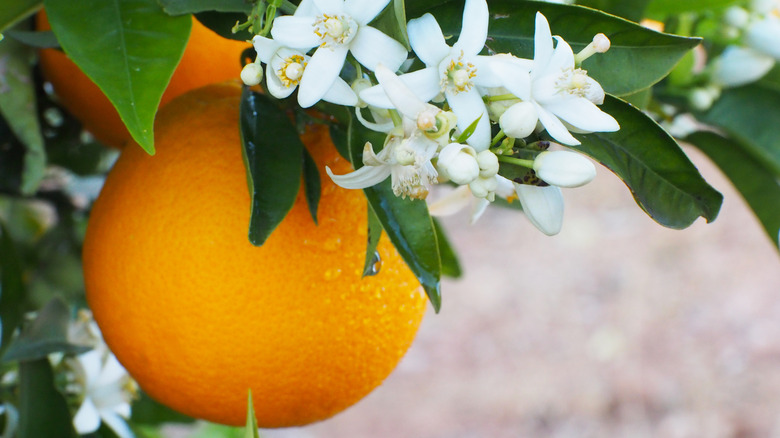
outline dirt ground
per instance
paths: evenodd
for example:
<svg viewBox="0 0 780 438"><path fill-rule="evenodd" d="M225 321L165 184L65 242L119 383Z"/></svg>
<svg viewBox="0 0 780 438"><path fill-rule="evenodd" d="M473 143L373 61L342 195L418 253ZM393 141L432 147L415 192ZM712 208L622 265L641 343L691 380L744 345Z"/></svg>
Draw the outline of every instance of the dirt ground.
<svg viewBox="0 0 780 438"><path fill-rule="evenodd" d="M712 225L700 221L684 231L668 230L651 221L636 205L621 182L607 171L600 172L596 180L585 188L565 190L566 210L563 232L553 238L540 234L517 212L492 208L475 226L468 225L466 214L444 220L466 272L461 280L447 280L443 286L444 301L440 314L428 313L416 341L396 371L377 390L355 406L332 419L304 428L262 431L265 438L396 437L412 438L523 437L780 437L780 258L758 223L728 182L696 150L690 153L708 180L726 196L720 216Z"/></svg>

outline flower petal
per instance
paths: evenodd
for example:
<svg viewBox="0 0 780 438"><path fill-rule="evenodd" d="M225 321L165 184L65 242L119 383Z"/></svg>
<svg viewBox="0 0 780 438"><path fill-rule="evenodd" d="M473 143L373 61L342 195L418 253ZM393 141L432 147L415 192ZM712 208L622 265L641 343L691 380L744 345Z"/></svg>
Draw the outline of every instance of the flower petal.
<svg viewBox="0 0 780 438"><path fill-rule="evenodd" d="M400 79L413 94L417 96L420 101L424 102L428 102L440 93L440 88L438 68L431 67L398 76ZM384 88L380 84L364 90L360 93L360 98L369 105L379 108L394 108L393 104L385 92Z"/></svg>
<svg viewBox="0 0 780 438"><path fill-rule="evenodd" d="M381 166L366 166L344 175L334 175L330 168L326 166L326 172L333 182L344 188L351 189L360 189L370 187L383 181L391 174L391 165L383 165Z"/></svg>
<svg viewBox="0 0 780 438"><path fill-rule="evenodd" d="M572 146L581 144L580 141L573 137L564 124L553 114L541 106L534 102L540 122L551 136L557 141L563 144Z"/></svg>
<svg viewBox="0 0 780 438"><path fill-rule="evenodd" d="M408 53L406 49L402 44L373 27L369 26L361 26L358 32L350 45L350 50L359 63L371 70L375 70L378 63L380 63L384 65L393 72L398 70L403 63L407 58Z"/></svg>
<svg viewBox="0 0 780 438"><path fill-rule="evenodd" d="M339 77L338 76L322 98L322 100L340 105L349 106L355 106L358 102L358 98L354 91L344 80Z"/></svg>
<svg viewBox="0 0 780 438"><path fill-rule="evenodd" d="M556 103L545 105L545 108L562 120L578 129L590 132L616 132L620 127L617 121L610 115L602 111L590 101L584 98L574 98Z"/></svg>
<svg viewBox="0 0 780 438"><path fill-rule="evenodd" d="M87 397L82 403L73 419L73 426L79 434L86 434L94 432L99 428L100 422L100 416L97 408L91 398Z"/></svg>
<svg viewBox="0 0 780 438"><path fill-rule="evenodd" d="M560 188L555 186L547 186L543 187L521 184L515 184L515 190L523 208L524 213L531 223L538 229L547 235L551 236L559 233L562 227L563 213L564 207L562 193Z"/></svg>
<svg viewBox="0 0 780 438"><path fill-rule="evenodd" d="M552 56L553 52L552 34L546 17L539 12L537 12L535 20L534 51L534 71L545 69Z"/></svg>
<svg viewBox="0 0 780 438"><path fill-rule="evenodd" d="M568 43L558 36L555 36L557 43L549 62L543 70L537 73L542 75L551 74L560 75L561 72L575 68L574 54Z"/></svg>
<svg viewBox="0 0 780 438"><path fill-rule="evenodd" d="M478 152L488 149L491 139L490 122L484 102L478 91L474 87L470 90L456 93L450 91L446 91L446 95L447 101L457 117L457 125L461 132L465 131L475 120L480 119L472 135L467 139L467 143L473 147Z"/></svg>
<svg viewBox="0 0 780 438"><path fill-rule="evenodd" d="M100 374L102 366L102 353L96 349L94 349L77 356L76 358L84 373L85 385L88 390L93 387Z"/></svg>
<svg viewBox="0 0 780 438"><path fill-rule="evenodd" d="M273 64L269 63L266 67L266 82L269 93L278 99L283 99L289 96L297 88L297 84L289 87L284 85L278 77Z"/></svg>
<svg viewBox="0 0 780 438"><path fill-rule="evenodd" d="M476 68L476 75L473 80L475 85L486 88L493 88L502 86L502 77L497 74L491 66L495 60L495 56L488 56L480 55L469 58L469 60Z"/></svg>
<svg viewBox="0 0 780 438"><path fill-rule="evenodd" d="M407 31L411 47L420 60L424 62L427 66L437 66L444 58L450 54L451 49L446 43L443 34L439 25L435 18L429 12L420 17L409 21L407 27Z"/></svg>
<svg viewBox="0 0 780 438"><path fill-rule="evenodd" d="M277 41L272 39L257 35L252 39L252 43L254 48L258 55L258 57L262 63L268 64L273 56L281 46Z"/></svg>
<svg viewBox="0 0 780 438"><path fill-rule="evenodd" d="M416 121L419 114L427 109L427 105L418 98L403 82L396 74L381 64L377 68L375 74L386 95L394 106L403 116Z"/></svg>
<svg viewBox="0 0 780 438"><path fill-rule="evenodd" d="M335 46L333 47L321 47L317 49L309 61L305 69L299 85L298 96L298 101L302 108L307 108L312 106L322 99L331 87L343 67L344 61L348 52L347 46Z"/></svg>
<svg viewBox="0 0 780 438"><path fill-rule="evenodd" d="M271 31L272 36L280 45L296 49L307 50L317 46L321 44L321 38L313 32L315 17L287 15L285 16L280 16L274 19Z"/></svg>
<svg viewBox="0 0 780 438"><path fill-rule="evenodd" d="M101 411L101 416L103 420L110 429L120 438L134 438L135 436L132 431L124 420L120 416L113 412L106 410Z"/></svg>
<svg viewBox="0 0 780 438"><path fill-rule="evenodd" d="M339 15L345 12L344 4L344 0L313 0L317 8L324 14L335 15Z"/></svg>
<svg viewBox="0 0 780 438"><path fill-rule="evenodd" d="M458 40L452 48L461 51L462 50L466 56L470 56L478 54L484 47L488 32L489 12L486 0L466 0L463 14L461 32Z"/></svg>
<svg viewBox="0 0 780 438"><path fill-rule="evenodd" d="M472 195L467 185L462 185L450 191L440 198L428 204L429 213L433 216L447 216L452 215L467 207L474 197Z"/></svg>
<svg viewBox="0 0 780 438"><path fill-rule="evenodd" d="M305 17L306 16L316 16L320 14L320 12L312 0L302 0L298 6L294 13L295 16Z"/></svg>
<svg viewBox="0 0 780 438"><path fill-rule="evenodd" d="M472 207L470 219L470 224L475 224L485 211L490 204L489 200L485 198L479 198L473 203Z"/></svg>
<svg viewBox="0 0 780 438"><path fill-rule="evenodd" d="M344 11L354 19L358 23L362 25L368 24L371 21L390 3L390 0L345 0L344 5Z"/></svg>
<svg viewBox="0 0 780 438"><path fill-rule="evenodd" d="M527 101L531 99L531 83L529 71L512 62L505 60L496 60L499 62L494 62L489 65L494 75L498 76L501 81L502 86L508 90L512 94L523 100Z"/></svg>

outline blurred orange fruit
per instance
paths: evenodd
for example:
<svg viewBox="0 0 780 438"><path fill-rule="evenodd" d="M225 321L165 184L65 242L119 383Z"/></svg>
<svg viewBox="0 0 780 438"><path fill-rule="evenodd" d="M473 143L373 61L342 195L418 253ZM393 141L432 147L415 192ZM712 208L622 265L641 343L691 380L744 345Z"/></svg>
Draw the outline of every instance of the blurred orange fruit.
<svg viewBox="0 0 780 438"><path fill-rule="evenodd" d="M43 75L52 85L62 105L80 121L86 130L90 132L100 141L108 146L121 147L130 141L131 137L115 108L98 87L61 51L54 49L43 49L39 51L40 64ZM160 107L184 92L209 84L239 78L242 67L240 58L243 51L250 47L250 43L223 38L193 18L192 29L188 43L181 59L161 100ZM47 30L51 28L42 10L36 17L36 25L39 30Z"/></svg>
<svg viewBox="0 0 780 438"><path fill-rule="evenodd" d="M367 204L363 193L337 187L323 172L326 164L339 174L348 172L351 165L337 154L325 126L313 126L301 137L320 168L322 191L317 226L312 219L302 190L287 217L260 248L248 243L249 199L238 129L240 86L233 82L208 86L178 97L159 112L155 129L157 154L149 157L140 147L125 147L92 209L83 250L84 273L88 302L109 346L136 381L153 398L187 415L234 426L245 423L247 392L251 389L260 427L282 427L307 424L330 417L362 399L389 375L413 341L427 304L418 281L384 235L378 247L382 265L377 276L361 277L366 245Z"/></svg>

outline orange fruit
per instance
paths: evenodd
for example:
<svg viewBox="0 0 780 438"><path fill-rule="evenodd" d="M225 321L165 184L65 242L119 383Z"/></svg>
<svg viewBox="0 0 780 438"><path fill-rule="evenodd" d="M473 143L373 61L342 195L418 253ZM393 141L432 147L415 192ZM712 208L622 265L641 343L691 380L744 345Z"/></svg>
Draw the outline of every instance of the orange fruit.
<svg viewBox="0 0 780 438"><path fill-rule="evenodd" d="M46 80L50 82L62 105L80 121L86 130L90 132L100 141L108 146L122 147L132 139L116 110L100 89L61 51L54 49L41 49L38 54L42 73ZM160 107L184 92L209 84L238 78L242 69L240 57L243 51L250 47L249 43L223 38L209 29L193 18L192 29L188 43L181 59L161 100ZM36 17L36 25L39 30L51 29L45 15L42 10Z"/></svg>
<svg viewBox="0 0 780 438"><path fill-rule="evenodd" d="M178 97L159 112L155 131L157 154L151 157L137 147L124 148L92 209L82 254L87 300L110 348L145 392L158 401L188 415L230 425L245 423L247 392L251 389L260 428L302 425L330 417L360 400L387 377L412 343L427 304L418 282L384 235L378 247L382 263L377 276L361 277L366 245L367 204L362 192L338 188L323 172L326 164L339 173L350 171L349 163L338 155L324 126L314 126L301 137L320 168L322 191L317 226L311 217L302 191L289 214L261 248L251 245L247 238L250 201L240 147L238 126L240 86L233 82L208 86Z"/></svg>

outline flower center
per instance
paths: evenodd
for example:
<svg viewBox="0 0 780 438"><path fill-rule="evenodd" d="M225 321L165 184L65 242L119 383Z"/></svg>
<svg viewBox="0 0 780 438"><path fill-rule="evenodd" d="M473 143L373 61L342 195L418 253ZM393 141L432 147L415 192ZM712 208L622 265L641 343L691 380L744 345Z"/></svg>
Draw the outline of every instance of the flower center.
<svg viewBox="0 0 780 438"><path fill-rule="evenodd" d="M590 79L585 70L579 68L573 69L570 68L563 71L561 76L556 80L555 85L559 91L574 95L581 97L585 97L590 87Z"/></svg>
<svg viewBox="0 0 780 438"><path fill-rule="evenodd" d="M293 55L288 57L277 71L277 75L284 86L288 88L298 85L303 74L306 64L304 61L304 57L300 55Z"/></svg>
<svg viewBox="0 0 780 438"><path fill-rule="evenodd" d="M457 59L451 59L449 64L446 69L442 87L443 89L450 85L455 93L466 91L470 90L473 85L472 79L476 76L477 70L475 66L471 63L464 62L463 57L463 53L461 50L461 53Z"/></svg>
<svg viewBox="0 0 780 438"><path fill-rule="evenodd" d="M314 25L314 33L320 38L322 47L332 45L345 44L351 41L355 35L357 28L357 23L351 17L344 15L332 15L324 14L315 20Z"/></svg>

